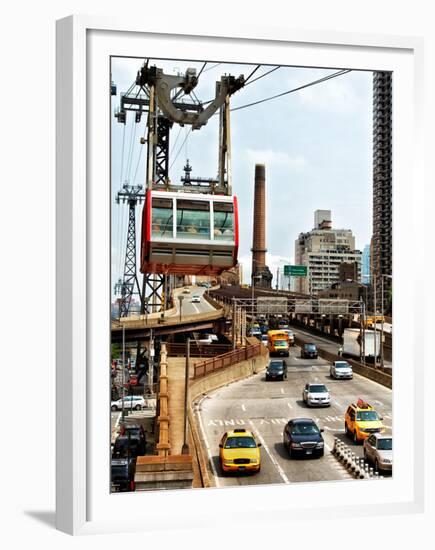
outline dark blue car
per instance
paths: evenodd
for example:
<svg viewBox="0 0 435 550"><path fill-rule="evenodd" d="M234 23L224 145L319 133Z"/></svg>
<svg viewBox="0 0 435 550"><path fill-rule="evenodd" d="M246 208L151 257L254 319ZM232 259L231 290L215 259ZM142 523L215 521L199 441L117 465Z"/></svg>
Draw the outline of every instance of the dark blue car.
<svg viewBox="0 0 435 550"><path fill-rule="evenodd" d="M285 448L291 457L302 456L311 456L320 457L324 455L324 441L321 434L324 430L319 428L313 420L308 418L299 418L290 420L284 428L283 437L283 443Z"/></svg>

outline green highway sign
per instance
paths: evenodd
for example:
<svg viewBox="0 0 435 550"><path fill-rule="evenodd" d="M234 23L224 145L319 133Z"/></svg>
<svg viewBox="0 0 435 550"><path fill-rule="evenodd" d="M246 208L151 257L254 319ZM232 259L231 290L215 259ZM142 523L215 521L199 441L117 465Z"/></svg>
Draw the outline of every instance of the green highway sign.
<svg viewBox="0 0 435 550"><path fill-rule="evenodd" d="M284 276L293 276L306 277L307 275L307 266L301 265L285 265L284 268Z"/></svg>

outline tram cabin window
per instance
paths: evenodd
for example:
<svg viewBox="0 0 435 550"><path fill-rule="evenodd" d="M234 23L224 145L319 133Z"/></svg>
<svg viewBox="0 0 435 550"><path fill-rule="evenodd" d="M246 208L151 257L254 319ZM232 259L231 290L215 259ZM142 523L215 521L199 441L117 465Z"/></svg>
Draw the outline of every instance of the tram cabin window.
<svg viewBox="0 0 435 550"><path fill-rule="evenodd" d="M210 239L210 206L209 202L203 201L194 201L179 199L177 201L177 238L186 239Z"/></svg>
<svg viewBox="0 0 435 550"><path fill-rule="evenodd" d="M153 198L152 205L152 237L158 237L173 238L173 204L172 199L158 198Z"/></svg>
<svg viewBox="0 0 435 550"><path fill-rule="evenodd" d="M214 240L221 240L234 241L234 208L232 203L222 203L214 202Z"/></svg>

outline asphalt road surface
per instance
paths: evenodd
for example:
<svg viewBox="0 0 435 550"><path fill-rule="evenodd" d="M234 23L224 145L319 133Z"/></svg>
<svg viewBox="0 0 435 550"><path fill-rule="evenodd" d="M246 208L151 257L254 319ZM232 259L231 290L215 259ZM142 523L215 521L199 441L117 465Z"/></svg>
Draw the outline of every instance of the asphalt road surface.
<svg viewBox="0 0 435 550"><path fill-rule="evenodd" d="M180 303L178 297L183 296L182 304L181 308L182 316L185 316L211 312L215 311L215 308L202 296L206 290L204 287L190 286L188 287L183 287L189 289L189 293L184 293L182 289L176 289L174 292L174 304L177 311L167 317L179 315L179 305ZM200 296L200 302L192 302L192 296L196 294Z"/></svg>
<svg viewBox="0 0 435 550"><path fill-rule="evenodd" d="M330 452L336 436L344 440L358 456L363 456L362 444L356 445L344 434L344 415L348 404L362 397L372 404L384 418L384 424L390 429L392 422L392 391L355 373L353 380L334 380L329 378L329 363L322 359L300 359L300 347L291 347L290 356L286 361L288 368L288 380L266 382L264 372L241 381L232 383L201 398L195 405L205 447L208 454L212 474L217 486L227 486L336 480L354 479ZM244 427L253 431L262 444L261 451L262 467L258 474L233 474L222 476L219 465L219 441L225 430ZM283 428L290 418L306 417L314 419L320 428L324 428L325 453L323 458L304 458L290 459L282 443ZM302 390L306 382L325 383L331 394L331 406L324 408L309 408L302 402Z"/></svg>
<svg viewBox="0 0 435 550"><path fill-rule="evenodd" d="M291 326L291 329L295 335L314 343L319 347L331 353L337 354L340 347L339 343L322 336L314 335L310 332L300 328ZM384 363L387 368L392 368L392 362L385 359Z"/></svg>

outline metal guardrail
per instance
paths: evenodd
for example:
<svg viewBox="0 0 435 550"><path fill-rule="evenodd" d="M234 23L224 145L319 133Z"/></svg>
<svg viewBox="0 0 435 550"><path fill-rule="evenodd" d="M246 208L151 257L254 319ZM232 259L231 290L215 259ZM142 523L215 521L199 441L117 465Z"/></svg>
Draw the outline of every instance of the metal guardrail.
<svg viewBox="0 0 435 550"><path fill-rule="evenodd" d="M266 352L265 346L260 342L257 344L251 345L237 350L196 363L194 367L194 373L193 378L195 379L214 372L217 370L228 367L262 354Z"/></svg>
<svg viewBox="0 0 435 550"><path fill-rule="evenodd" d="M190 355L196 357L210 357L224 354L232 350L232 344L205 344L198 343L191 339L190 346ZM168 356L184 356L186 352L186 344L182 343L166 343L166 347Z"/></svg>

